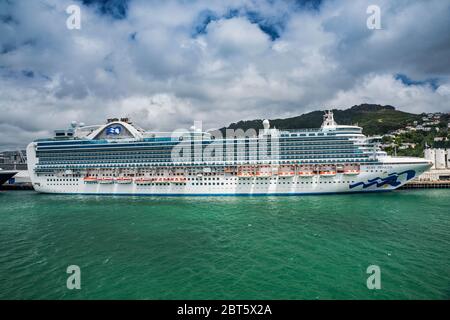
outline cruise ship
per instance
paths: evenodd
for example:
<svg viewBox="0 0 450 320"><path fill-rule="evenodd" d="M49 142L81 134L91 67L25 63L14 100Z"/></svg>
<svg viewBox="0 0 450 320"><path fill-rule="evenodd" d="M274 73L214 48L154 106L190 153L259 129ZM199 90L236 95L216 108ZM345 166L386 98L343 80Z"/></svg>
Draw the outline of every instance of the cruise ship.
<svg viewBox="0 0 450 320"><path fill-rule="evenodd" d="M106 125L88 126L74 122L69 129L56 131L53 138L36 140L27 146L28 169L34 189L39 192L56 193L111 195L151 195L156 196L175 195L296 195L387 191L396 189L430 168L431 162L421 158L389 156L379 148L380 137L366 137L358 125L337 125L330 110L324 113L323 125L316 129L281 130L271 127L268 120L263 120L263 129L232 132L205 132L194 126L187 130L177 130L171 133L147 131L132 123L128 118L108 119Z"/></svg>

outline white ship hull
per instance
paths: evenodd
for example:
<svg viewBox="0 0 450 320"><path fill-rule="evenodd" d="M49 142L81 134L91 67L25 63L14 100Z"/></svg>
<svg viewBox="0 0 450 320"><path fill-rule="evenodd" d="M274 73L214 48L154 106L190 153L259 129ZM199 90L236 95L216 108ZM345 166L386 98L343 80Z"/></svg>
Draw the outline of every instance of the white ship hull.
<svg viewBox="0 0 450 320"><path fill-rule="evenodd" d="M292 195L367 192L387 191L396 189L428 169L430 165L426 162L413 164L398 164L361 166L361 172L356 175L351 175L339 173L333 176L325 176L317 174L309 177L296 175L288 177L275 176L265 177L238 177L226 174L222 175L208 175L200 178L196 175L185 175L186 181L182 183L176 182L150 182L143 184L135 177L131 183L122 183L115 181L111 183L87 182L81 177L74 177L70 175L61 176L37 175L33 172L33 165L29 166L34 189L39 192L48 193L83 194L108 195L119 195L192 196L264 195Z"/></svg>

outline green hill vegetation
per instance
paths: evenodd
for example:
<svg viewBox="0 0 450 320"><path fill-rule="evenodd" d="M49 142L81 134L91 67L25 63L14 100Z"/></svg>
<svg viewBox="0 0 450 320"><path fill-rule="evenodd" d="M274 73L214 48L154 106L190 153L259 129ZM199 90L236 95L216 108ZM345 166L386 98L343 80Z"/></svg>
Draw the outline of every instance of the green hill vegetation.
<svg viewBox="0 0 450 320"><path fill-rule="evenodd" d="M364 134L369 135L381 135L397 129L404 128L407 124L421 119L421 115L409 113L397 110L392 106L386 105L386 106L371 104L361 104L345 110L341 110L333 109L334 116L335 120L338 124L349 125L355 124L363 127ZM313 111L296 117L281 119L270 119L271 127L275 127L279 129L291 129L318 128L322 123L324 111ZM258 129L262 129L262 123L263 119L249 120L230 124L227 128L232 129L241 129L246 130L250 128ZM227 129L223 127L221 130Z"/></svg>
<svg viewBox="0 0 450 320"><path fill-rule="evenodd" d="M450 148L450 134L448 124L450 121L450 114L440 114L438 123L428 127L429 131L408 129L405 127L413 128L428 121L428 115L424 113L420 114L416 114L400 111L389 105L362 104L343 110L332 109L335 120L338 124L347 125L357 125L363 127L363 133L368 136L379 135L383 136L383 141L384 149L388 154L406 156L415 156L422 157L424 148L428 147L439 148ZM271 128L275 127L279 129L294 129L317 128L321 126L323 118L324 111L314 111L294 117L282 119L270 119ZM220 129L224 134L226 129L240 129L247 130L252 128L258 130L263 128L262 123L263 119L240 121ZM441 141L436 141L436 137ZM395 132L395 134L389 134Z"/></svg>

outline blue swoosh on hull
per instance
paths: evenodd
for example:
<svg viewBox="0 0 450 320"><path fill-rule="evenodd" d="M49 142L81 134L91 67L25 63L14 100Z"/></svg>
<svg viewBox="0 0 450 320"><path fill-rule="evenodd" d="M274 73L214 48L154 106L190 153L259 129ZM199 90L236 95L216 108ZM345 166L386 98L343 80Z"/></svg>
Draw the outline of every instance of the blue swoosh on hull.
<svg viewBox="0 0 450 320"><path fill-rule="evenodd" d="M362 185L364 189L372 186L376 184L377 188L381 187L385 185L392 185L390 186L396 187L400 185L401 183L398 179L400 176L406 174L406 180L409 180L416 176L416 172L413 170L408 170L398 173L392 173L388 175L388 176L384 178L378 177L371 179L368 180L367 183L363 182L359 182L355 183L349 185L349 188L352 189L358 186Z"/></svg>

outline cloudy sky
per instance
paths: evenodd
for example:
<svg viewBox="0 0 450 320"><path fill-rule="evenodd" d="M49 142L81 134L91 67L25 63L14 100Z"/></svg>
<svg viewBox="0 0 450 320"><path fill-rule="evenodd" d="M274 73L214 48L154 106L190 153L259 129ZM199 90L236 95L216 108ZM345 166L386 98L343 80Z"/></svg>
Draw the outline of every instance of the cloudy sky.
<svg viewBox="0 0 450 320"><path fill-rule="evenodd" d="M107 117L128 116L143 127L156 130L170 130L190 127L195 119L203 121L204 129L215 128L243 119L287 117L326 107L343 108L362 103L392 104L402 110L414 112L437 111L450 111L450 1L375 0L363 1L306 0L302 1L262 0L153 1L143 0L0 0L0 150L22 147L35 138L51 135L53 130L66 127L73 119L90 124L103 123ZM81 30L71 30L66 27L67 7L76 3L81 9ZM381 10L381 30L372 30L367 27L368 5L378 5Z"/></svg>

